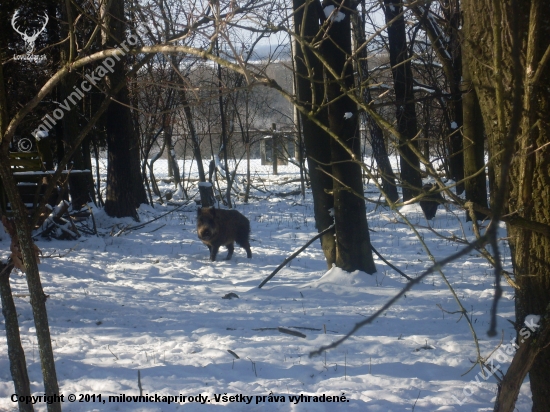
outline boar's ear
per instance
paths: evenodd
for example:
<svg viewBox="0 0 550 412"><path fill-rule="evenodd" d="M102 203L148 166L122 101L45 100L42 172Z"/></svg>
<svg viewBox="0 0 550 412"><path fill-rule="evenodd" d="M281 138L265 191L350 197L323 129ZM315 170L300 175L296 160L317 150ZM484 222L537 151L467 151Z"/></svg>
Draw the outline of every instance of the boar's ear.
<svg viewBox="0 0 550 412"><path fill-rule="evenodd" d="M211 207L208 209L212 217L214 217L216 213L215 211L217 210L213 207Z"/></svg>
<svg viewBox="0 0 550 412"><path fill-rule="evenodd" d="M201 209L199 206L197 209L197 216L200 216L201 214Z"/></svg>

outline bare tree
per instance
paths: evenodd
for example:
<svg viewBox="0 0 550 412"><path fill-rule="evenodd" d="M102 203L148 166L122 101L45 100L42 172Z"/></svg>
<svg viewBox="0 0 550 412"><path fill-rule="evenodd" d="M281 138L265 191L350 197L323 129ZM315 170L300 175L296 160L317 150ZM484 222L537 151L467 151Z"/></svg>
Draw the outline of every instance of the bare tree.
<svg viewBox="0 0 550 412"><path fill-rule="evenodd" d="M408 52L403 11L403 3L399 0L384 0L384 9L387 25L390 61L394 83L397 126L397 130L401 137L399 144L401 176L403 198L404 202L418 195L422 184L420 172L420 163L414 150L419 148L416 139L418 130L413 88L413 78L409 53Z"/></svg>
<svg viewBox="0 0 550 412"><path fill-rule="evenodd" d="M550 2L535 0L523 4L511 1L463 1L464 17L464 46L469 64L472 82L478 95L488 141L489 155L496 166L494 176L491 176L491 210L514 215L507 225L516 282L519 287L516 291L516 324L519 329L528 314L547 314L550 297L550 195L550 125L548 121L547 110L550 105L550 49L548 42L550 27L545 21L550 12ZM550 368L550 348L542 333L540 342L521 342L519 352L525 345L526 356L514 358L502 384L495 411L513 411L519 388L527 372L529 372L534 412L548 411ZM517 362L523 362L521 369L514 367ZM499 292L497 279L497 297Z"/></svg>
<svg viewBox="0 0 550 412"><path fill-rule="evenodd" d="M105 210L108 215L118 217L131 216L137 219L136 207L143 203L147 203L147 198L141 177L139 162L140 151L139 144L130 109L130 100L127 86L123 86L114 96L118 104L111 104L107 109L105 116L105 123L107 135L108 155L107 184L107 193L105 203ZM116 47L124 39L125 33L124 0L115 0L110 3L110 8L104 7L103 16L108 32L104 33L103 42L105 46ZM106 80L111 90L123 81L125 74L124 59L116 63L112 73L106 75Z"/></svg>

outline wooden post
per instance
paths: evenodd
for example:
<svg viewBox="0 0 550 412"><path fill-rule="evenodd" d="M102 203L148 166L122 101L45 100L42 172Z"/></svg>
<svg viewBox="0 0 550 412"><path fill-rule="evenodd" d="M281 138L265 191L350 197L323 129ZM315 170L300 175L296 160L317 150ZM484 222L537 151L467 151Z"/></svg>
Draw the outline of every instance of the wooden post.
<svg viewBox="0 0 550 412"><path fill-rule="evenodd" d="M278 174L277 165L278 167L278 136L276 132L276 124L272 122L272 148L273 170L273 174L276 175Z"/></svg>

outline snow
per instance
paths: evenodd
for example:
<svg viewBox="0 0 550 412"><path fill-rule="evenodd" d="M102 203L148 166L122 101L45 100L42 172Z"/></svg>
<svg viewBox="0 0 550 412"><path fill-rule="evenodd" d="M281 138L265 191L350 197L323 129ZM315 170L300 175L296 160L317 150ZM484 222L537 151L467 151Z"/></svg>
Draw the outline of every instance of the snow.
<svg viewBox="0 0 550 412"><path fill-rule="evenodd" d="M136 230L127 230L116 236L122 227L138 225L130 218L111 218L92 205L99 236L84 236L75 242L37 239L42 255L40 269L45 293L58 378L65 411L214 411L222 405L226 411L260 410L271 411L394 411L414 409L420 411L491 411L496 388L495 376L482 377L478 366L465 375L477 354L467 322L455 311L459 308L439 274L430 275L371 324L361 329L340 346L310 359L309 353L342 337L367 316L371 315L403 288L407 281L377 258L377 274L347 273L335 267L328 271L320 245L317 240L259 290L257 286L290 254L316 234L311 195L278 197L272 193L298 190L299 171L292 165L279 166L279 176L271 175L270 167L253 160L253 175L263 181L253 183L265 192L253 190L250 204L237 203L236 208L251 221L252 260L237 246L232 260L210 262L208 250L196 235L196 204L179 201L169 205L141 206L138 212L142 224L176 208L180 209ZM517 335L507 319L514 321L513 290L503 281L504 296L499 304L498 325L504 336L487 337L494 283L492 269L476 251L442 268L472 320L483 356L488 356L502 341L509 342ZM372 244L383 256L413 278L432 265L417 238L398 215L374 203L366 203ZM437 260L463 247L449 239L454 235L475 238L461 211L440 209L430 225L448 239L440 238L430 231L418 205L403 206L400 212L414 224ZM25 278L15 272L11 279L33 395L44 394L34 325ZM0 326L0 411L14 411L18 406L9 399L14 392L9 367L3 317ZM150 402L109 402L109 396L139 396L138 371L144 396L174 396L170 404ZM518 410L531 410L529 383L523 383L517 405ZM10 241L0 228L0 258L5 262ZM155 165L157 178L165 178L167 168L161 159ZM501 240L505 268L510 270L510 251ZM365 195L377 202L378 194L370 183ZM279 332L280 327L303 333L305 338ZM78 402L85 394L96 395L96 402ZM345 397L345 402L327 402L326 396ZM512 359L510 355L499 364L504 372ZM46 411L44 401L35 403L35 411ZM196 176L196 169L187 163L183 169ZM77 402L68 402L68 394L76 394ZM170 186L159 181L161 192ZM231 292L239 297L222 300Z"/></svg>
<svg viewBox="0 0 550 412"><path fill-rule="evenodd" d="M428 88L420 86L413 86L413 90L416 91L422 91L432 94L430 93L435 93L435 90L433 89Z"/></svg>
<svg viewBox="0 0 550 412"><path fill-rule="evenodd" d="M38 141L49 136L48 132L46 131L38 131L35 135L35 139Z"/></svg>
<svg viewBox="0 0 550 412"><path fill-rule="evenodd" d="M353 117L353 113L351 112L346 112L344 115L344 119L346 119L346 120L351 118Z"/></svg>
<svg viewBox="0 0 550 412"><path fill-rule="evenodd" d="M452 121L450 125L450 127L453 131L454 130L458 128L458 124L454 121Z"/></svg>
<svg viewBox="0 0 550 412"><path fill-rule="evenodd" d="M225 169L223 165L221 163L220 159L218 155L214 155L213 158L214 161L217 169L220 174L224 177L225 177Z"/></svg>
<svg viewBox="0 0 550 412"><path fill-rule="evenodd" d="M540 324L539 323L541 318L540 315L538 315L530 314L525 317L524 324L527 326L531 326Z"/></svg>
<svg viewBox="0 0 550 412"><path fill-rule="evenodd" d="M325 17L331 21L336 22L340 22L344 20L345 19L345 15L343 12L339 11L335 11L335 7L334 5L330 5L323 8L325 16Z"/></svg>

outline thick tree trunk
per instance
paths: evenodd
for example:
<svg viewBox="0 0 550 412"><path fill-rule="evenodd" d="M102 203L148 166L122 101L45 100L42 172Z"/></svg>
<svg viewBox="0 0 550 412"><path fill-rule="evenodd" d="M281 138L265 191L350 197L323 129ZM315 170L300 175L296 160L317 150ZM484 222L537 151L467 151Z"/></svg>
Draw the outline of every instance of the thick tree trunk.
<svg viewBox="0 0 550 412"><path fill-rule="evenodd" d="M329 175L331 171L330 136L311 119L316 119L325 125L327 121L327 108L322 108L324 92L323 65L309 49L307 44L319 31L319 22L321 10L317 9L317 3L311 0L293 0L295 31L297 35L296 47L296 56L297 94L299 103L311 112L310 116L301 114L304 142L314 204L314 213L317 231L323 231L334 223L330 211L334 206L334 200L332 194L332 179ZM336 262L336 246L334 231L329 231L321 237L321 243L328 269Z"/></svg>
<svg viewBox="0 0 550 412"><path fill-rule="evenodd" d="M404 18L402 14L403 4L401 0L384 0L386 21L388 23L395 18L398 18L387 27L388 35L390 61L394 83L396 107L397 130L400 134L402 139L399 143L402 191L403 189L403 200L406 201L420 194L422 183L420 172L420 161L408 144L418 148L418 142L411 140L416 137L418 131L414 99L412 71L408 53Z"/></svg>
<svg viewBox="0 0 550 412"><path fill-rule="evenodd" d="M107 179L107 189L105 205L105 210L108 215L116 217L130 216L137 219L136 207L147 202L147 198L140 171L140 161L139 140L135 130L131 112L129 108L130 103L128 87L125 85L114 97L116 101L121 103L111 103L105 113L105 125L107 133L108 160ZM120 0L114 0L109 10L108 26L113 37L104 37L104 44L112 47L117 46L115 39L124 40L125 36L124 2ZM124 62L126 58L122 58L116 62L113 73L109 73L106 77L110 88L114 88L124 80L125 72Z"/></svg>
<svg viewBox="0 0 550 412"><path fill-rule="evenodd" d="M495 164L494 180L491 186L491 199L493 204L495 192L505 189L500 185L502 156L497 156L506 142L508 131L513 125L513 109L516 105L520 108L519 132L513 136L515 151L508 176L509 193L505 211L535 223L550 225L550 124L547 119L550 108L550 72L548 40L550 36L550 27L546 21L550 13L550 3L544 0L516 1L466 0L463 6L465 13L465 43L471 70L472 80L478 94L489 146L489 153ZM516 291L516 322L521 325L528 314L544 314L550 302L550 237L515 225L511 222L507 224L515 277L519 287ZM546 346L536 357L529 372L534 412L549 411L550 393L550 346ZM513 102L513 92L519 83L520 97Z"/></svg>
<svg viewBox="0 0 550 412"><path fill-rule="evenodd" d="M321 44L321 51L327 63L325 74L328 105L328 114L330 130L337 136L340 142L333 137L330 142L333 180L334 212L336 235L336 266L349 271L359 270L373 274L376 270L372 256L366 213L361 167L358 163L361 159L361 141L359 135L357 106L352 98L342 93L354 88L353 67L349 58L352 52L350 12L352 7L350 1L345 1L340 9L338 2L329 0L322 3L325 9L330 6L335 6L334 18L326 33L328 38ZM341 143L354 153L352 157Z"/></svg>

